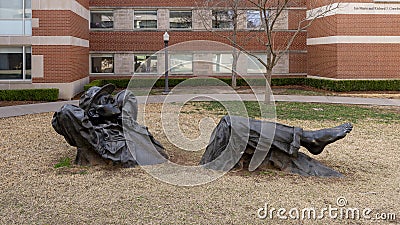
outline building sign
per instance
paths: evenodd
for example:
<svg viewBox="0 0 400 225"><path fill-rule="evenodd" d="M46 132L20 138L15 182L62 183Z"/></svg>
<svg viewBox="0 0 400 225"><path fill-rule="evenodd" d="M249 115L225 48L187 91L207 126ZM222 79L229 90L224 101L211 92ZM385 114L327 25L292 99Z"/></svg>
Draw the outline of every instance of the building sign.
<svg viewBox="0 0 400 225"><path fill-rule="evenodd" d="M387 6L386 4L381 6L374 5L376 6L368 6L370 7L362 6L354 6L354 10L357 11L400 11L400 3L399 6Z"/></svg>

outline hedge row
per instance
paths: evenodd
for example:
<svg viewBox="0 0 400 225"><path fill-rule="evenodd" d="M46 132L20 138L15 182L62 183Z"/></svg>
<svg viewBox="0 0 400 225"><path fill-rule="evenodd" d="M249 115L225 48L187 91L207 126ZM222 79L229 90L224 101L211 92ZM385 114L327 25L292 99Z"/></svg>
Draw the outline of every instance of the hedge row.
<svg viewBox="0 0 400 225"><path fill-rule="evenodd" d="M309 78L272 78L272 86L277 86L296 85L307 86L325 90L339 92L362 91L400 91L400 80L333 80ZM185 81L184 85L189 86L193 86L222 85L223 82L229 85L231 84L231 78L221 78L213 80L202 78L191 79L179 78L169 78L169 86L173 87ZM111 83L115 85L119 88L126 88L131 80L128 79L117 79L113 80L96 80L85 86L85 90L89 89L92 86L102 86L108 83ZM156 81L154 85L151 84L155 81L151 79L138 79L131 83L130 84L130 88L141 87L164 87L164 80L163 78ZM265 86L265 80L263 79L237 79L237 86Z"/></svg>
<svg viewBox="0 0 400 225"><path fill-rule="evenodd" d="M59 90L60 89L22 89L18 90L0 90L0 100L3 101L54 101L58 100Z"/></svg>

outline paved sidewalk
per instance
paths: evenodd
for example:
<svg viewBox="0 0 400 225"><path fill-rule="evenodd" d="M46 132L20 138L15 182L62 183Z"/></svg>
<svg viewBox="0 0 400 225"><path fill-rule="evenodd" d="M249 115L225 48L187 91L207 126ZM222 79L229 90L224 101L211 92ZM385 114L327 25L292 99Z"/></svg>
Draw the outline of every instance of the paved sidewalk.
<svg viewBox="0 0 400 225"><path fill-rule="evenodd" d="M163 95L139 96L137 98L139 103L150 103L173 102L185 102L189 100L198 101L229 101L242 100L246 101L257 100L261 101L265 98L263 94L251 95L253 94L183 94L172 94L167 96ZM326 96L308 96L286 95L274 95L275 101L282 102L297 102L320 103L346 104L363 105L390 106L400 106L400 99L391 99L369 98L348 97ZM55 112L65 104L78 104L77 100L73 101L67 101L46 103L22 105L4 107L0 107L0 118L4 118L31 114L51 112Z"/></svg>

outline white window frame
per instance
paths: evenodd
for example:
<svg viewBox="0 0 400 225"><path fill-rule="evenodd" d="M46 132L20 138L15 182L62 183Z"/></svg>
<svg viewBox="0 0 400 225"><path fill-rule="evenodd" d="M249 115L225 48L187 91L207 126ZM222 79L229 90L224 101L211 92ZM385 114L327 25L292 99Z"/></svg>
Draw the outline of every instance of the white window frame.
<svg viewBox="0 0 400 225"><path fill-rule="evenodd" d="M213 11L212 9L212 29L221 30L232 30L233 28L233 18L229 18L232 20L225 20L229 22L231 26L227 28L214 27L215 16L214 12L215 13L226 11L229 15L230 12L233 16L233 10L214 9Z"/></svg>
<svg viewBox="0 0 400 225"><path fill-rule="evenodd" d="M260 12L257 10L246 10L246 29L252 30L256 30L263 29L262 23L263 23L262 19L261 18ZM252 13L250 12L255 12L257 13L259 17L258 19L260 20L259 22L259 26L254 27L250 27L248 26L249 20L249 13Z"/></svg>
<svg viewBox="0 0 400 225"><path fill-rule="evenodd" d="M115 23L115 18L114 11L112 10L91 10L90 13L89 29L94 30L110 30L114 29ZM92 21L92 13L110 13L112 14L112 18L113 26L110 28L94 27L93 28L91 27Z"/></svg>
<svg viewBox="0 0 400 225"><path fill-rule="evenodd" d="M89 64L90 74L93 75L114 75L115 73L115 55L113 54L101 54L91 53L93 54L89 54ZM105 57L112 57L113 59L113 72L108 72L110 73L104 72L106 73L98 72L94 72L92 71L93 67L92 63L92 58L102 58Z"/></svg>
<svg viewBox="0 0 400 225"><path fill-rule="evenodd" d="M133 62L134 62L133 66L133 70L135 74L157 74L158 72L158 60L159 60L157 55L149 53L138 53L134 54L134 57ZM155 67L156 71L142 72L136 72L136 66L135 57L137 57L138 56L153 57L157 58L155 59L156 61L156 65ZM139 65L140 68L145 61L146 63L148 59L146 60Z"/></svg>
<svg viewBox="0 0 400 225"><path fill-rule="evenodd" d="M31 54L31 70L32 71L32 47L30 46L2 46L4 47L0 47L0 51L2 48L21 49L22 49L22 53L21 51L22 57L22 79L0 79L0 83L2 81L32 81L32 72L31 72L30 77L31 78L27 78L26 67L27 58L26 60L26 54L29 53ZM1 50L0 52L1 54Z"/></svg>
<svg viewBox="0 0 400 225"><path fill-rule="evenodd" d="M153 10L149 9L150 10L134 10L133 28L135 30L154 30L158 29L158 12L157 10ZM156 27L146 28L141 28L136 27L136 22L137 12L155 12L156 20ZM149 20L147 21L151 21L153 20Z"/></svg>
<svg viewBox="0 0 400 225"><path fill-rule="evenodd" d="M192 10L170 10L169 13L169 25L170 29L183 30L188 30L193 29L193 14ZM190 20L190 27L181 28L177 27L171 27L171 23L174 21L171 21L171 13L178 13L181 12L190 12L191 15Z"/></svg>

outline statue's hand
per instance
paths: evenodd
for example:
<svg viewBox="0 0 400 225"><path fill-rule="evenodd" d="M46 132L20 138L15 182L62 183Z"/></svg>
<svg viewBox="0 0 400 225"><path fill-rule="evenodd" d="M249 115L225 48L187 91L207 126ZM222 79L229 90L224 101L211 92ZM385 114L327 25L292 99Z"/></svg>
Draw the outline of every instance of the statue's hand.
<svg viewBox="0 0 400 225"><path fill-rule="evenodd" d="M118 116L122 113L121 112L117 106L111 104L107 104L105 105L100 105L96 106L96 110L97 114L101 117L113 117Z"/></svg>

